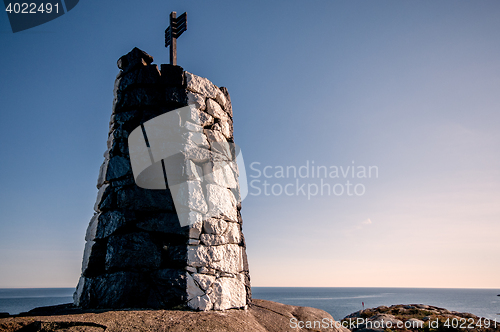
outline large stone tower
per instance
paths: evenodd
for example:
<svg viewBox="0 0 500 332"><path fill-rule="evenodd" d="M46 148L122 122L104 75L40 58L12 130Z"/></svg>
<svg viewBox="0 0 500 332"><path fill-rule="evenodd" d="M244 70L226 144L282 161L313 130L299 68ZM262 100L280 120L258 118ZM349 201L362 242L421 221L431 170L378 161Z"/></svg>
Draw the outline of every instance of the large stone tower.
<svg viewBox="0 0 500 332"><path fill-rule="evenodd" d="M237 165L234 161L237 153L233 143L232 108L227 88L219 88L206 79L184 71L180 66L161 65L161 71L152 63L153 57L135 47L131 52L117 60L120 71L115 82L114 99L105 159L99 171L97 200L94 207L95 213L88 227L81 276L74 297L75 305L87 308L161 308L186 307L197 310L223 310L233 308L245 308L251 298L250 281L243 234ZM179 170L185 178L174 185L167 167L173 160L155 159L155 146L165 144L163 136L154 136L150 125L154 119L169 113L175 121L189 149L182 150ZM131 136L135 129L135 134L144 132L144 150L151 158L151 170L155 169L165 176L167 189L146 189L138 185L137 164L134 160L138 146L132 147ZM184 113L173 114L182 108ZM225 167L217 167L222 162Z"/></svg>

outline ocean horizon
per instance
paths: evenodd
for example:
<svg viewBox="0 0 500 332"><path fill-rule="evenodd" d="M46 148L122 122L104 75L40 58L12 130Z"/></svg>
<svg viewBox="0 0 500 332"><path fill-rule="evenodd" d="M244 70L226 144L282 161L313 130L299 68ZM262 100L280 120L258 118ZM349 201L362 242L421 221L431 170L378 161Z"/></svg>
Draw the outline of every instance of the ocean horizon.
<svg viewBox="0 0 500 332"><path fill-rule="evenodd" d="M337 321L352 313L361 310L363 302L366 309L384 305L388 306L399 304L425 304L445 308L452 311L467 312L483 317L500 321L500 293L500 289L474 289L452 288L381 288L359 287L252 287L252 297L291 305L313 307L326 311ZM37 307L63 304L72 302L72 294L76 288L0 288L0 312L7 312L12 315L28 311Z"/></svg>

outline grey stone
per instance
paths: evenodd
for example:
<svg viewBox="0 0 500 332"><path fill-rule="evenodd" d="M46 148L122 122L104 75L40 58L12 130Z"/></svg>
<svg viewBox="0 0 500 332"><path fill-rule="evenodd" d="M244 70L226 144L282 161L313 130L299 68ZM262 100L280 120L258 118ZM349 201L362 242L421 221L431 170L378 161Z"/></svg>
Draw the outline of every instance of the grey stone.
<svg viewBox="0 0 500 332"><path fill-rule="evenodd" d="M151 190L140 188L134 185L122 188L117 194L117 204L119 208L134 210L153 211L167 211L174 212L174 204L169 190Z"/></svg>
<svg viewBox="0 0 500 332"><path fill-rule="evenodd" d="M104 272L104 261L106 253L106 248L104 244L98 242L92 241L87 241L85 245L84 253L82 263L82 275L87 277L92 276L98 275Z"/></svg>
<svg viewBox="0 0 500 332"><path fill-rule="evenodd" d="M184 300L186 296L186 271L181 269L174 269L168 268L159 270L151 274L151 279L154 286L151 290L148 302L148 307L169 308L185 303Z"/></svg>
<svg viewBox="0 0 500 332"><path fill-rule="evenodd" d="M109 161L107 167L106 178L106 182L109 182L118 179L127 175L128 174L132 174L131 165L129 159L124 157L118 156L113 156Z"/></svg>
<svg viewBox="0 0 500 332"><path fill-rule="evenodd" d="M175 66L168 64L161 64L161 83L167 85L173 86L177 86L181 87L184 86L184 71L182 67L180 66Z"/></svg>
<svg viewBox="0 0 500 332"><path fill-rule="evenodd" d="M130 87L135 85L148 84L155 84L159 82L160 78L160 73L158 69L157 65L148 65L139 67L135 70L122 74L115 82L114 92L115 96L117 96Z"/></svg>
<svg viewBox="0 0 500 332"><path fill-rule="evenodd" d="M175 212L158 212L153 214L147 215L140 217L138 222L136 223L136 227L147 231L164 233L169 234L176 234L183 235L187 236L187 230L182 228L179 223L179 220Z"/></svg>
<svg viewBox="0 0 500 332"><path fill-rule="evenodd" d="M99 212L106 210L111 208L112 204L112 200L111 196L112 190L111 186L108 184L103 184L99 189L95 205L94 206L94 211Z"/></svg>
<svg viewBox="0 0 500 332"><path fill-rule="evenodd" d="M97 239L103 239L108 237L117 231L121 227L125 226L126 222L125 218L123 213L119 211L107 211L100 214L99 213L97 227L95 237Z"/></svg>
<svg viewBox="0 0 500 332"><path fill-rule="evenodd" d="M120 271L120 272L108 274L92 278L86 278L80 297L77 301L81 307L86 308L139 308L147 306L147 297L149 293L149 288L143 277L138 273Z"/></svg>
<svg viewBox="0 0 500 332"><path fill-rule="evenodd" d="M105 266L107 271L113 271L127 269L134 269L138 270L147 269L155 269L159 268L161 261L161 256L160 251L152 241L149 234L144 232L119 235L114 235L109 238L107 249Z"/></svg>
<svg viewBox="0 0 500 332"><path fill-rule="evenodd" d="M96 234L97 230L98 218L100 214L101 213L94 213L94 214L90 221L86 232L85 241L94 241L95 239Z"/></svg>
<svg viewBox="0 0 500 332"><path fill-rule="evenodd" d="M125 73L131 70L142 66L146 66L153 62L153 57L141 50L136 47L133 50L127 54L123 56L117 61L117 65L119 69L121 69Z"/></svg>
<svg viewBox="0 0 500 332"><path fill-rule="evenodd" d="M132 87L128 89L122 93L120 98L115 98L113 111L116 113L127 111L135 108L142 107L162 106L164 102L164 94L156 87L142 86L140 87Z"/></svg>

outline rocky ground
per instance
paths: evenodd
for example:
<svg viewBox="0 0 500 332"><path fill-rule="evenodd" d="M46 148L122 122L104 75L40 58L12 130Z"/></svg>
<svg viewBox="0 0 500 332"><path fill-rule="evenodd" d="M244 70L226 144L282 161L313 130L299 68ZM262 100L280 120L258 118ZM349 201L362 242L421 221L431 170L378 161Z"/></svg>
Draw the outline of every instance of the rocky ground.
<svg viewBox="0 0 500 332"><path fill-rule="evenodd" d="M479 317L469 313L462 313L433 306L418 304L411 305L394 305L390 307L382 306L375 308L362 310L345 317L342 321L344 325L354 332L359 332L422 331L432 332L433 331L452 331L473 332L500 331L500 315L497 322Z"/></svg>
<svg viewBox="0 0 500 332"><path fill-rule="evenodd" d="M201 332L205 331L216 332L248 331L269 332L296 331L316 331L320 329L296 328L290 328L290 321L302 322L325 321L333 321L332 317L327 312L315 308L292 306L269 301L254 299L247 310L234 309L223 311L214 311L202 312L175 310L81 310L73 308L69 305L42 308L33 310L27 315L0 318L0 331L10 332L67 331L107 332L146 331L168 331L177 332L192 331ZM345 328L321 329L322 330L341 332L350 332Z"/></svg>
<svg viewBox="0 0 500 332"><path fill-rule="evenodd" d="M71 304L51 307L38 308L21 315L4 317L0 316L0 331L13 332L66 331L70 332L83 331L89 332L166 331L180 332L185 331L202 331L220 332L247 331L270 332L293 331L372 332L420 331L429 332L452 331L471 332L500 332L500 324L468 313L461 313L433 306L419 304L384 306L358 311L335 323L330 314L320 309L294 306L263 300L254 299L247 310L230 309L232 310L202 312L179 310L85 310L74 308Z"/></svg>

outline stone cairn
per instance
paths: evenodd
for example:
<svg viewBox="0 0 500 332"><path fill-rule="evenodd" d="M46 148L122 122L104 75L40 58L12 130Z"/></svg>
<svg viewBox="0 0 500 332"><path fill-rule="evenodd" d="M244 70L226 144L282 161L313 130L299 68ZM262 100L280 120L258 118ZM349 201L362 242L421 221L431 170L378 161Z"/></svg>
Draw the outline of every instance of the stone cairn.
<svg viewBox="0 0 500 332"><path fill-rule="evenodd" d="M128 137L132 131L155 117L189 105L198 112L201 123L195 129L211 147L221 143L233 143L232 108L227 88L219 88L206 79L184 71L182 67L162 64L160 71L150 55L135 48L118 60L119 73L115 82L113 109L104 161L99 172L97 200L94 207L95 213L88 226L80 280L74 295L74 305L85 308L190 308L196 310L222 310L234 308L246 308L251 298L250 280L244 240L242 232L241 204L237 198L239 191L225 187L215 174L204 174L209 188L199 192L208 202L201 213L188 209L190 224L181 226L171 190L154 190L141 188L135 183L129 152ZM203 173L203 165L191 164L194 170ZM208 218L201 218L208 209Z"/></svg>

